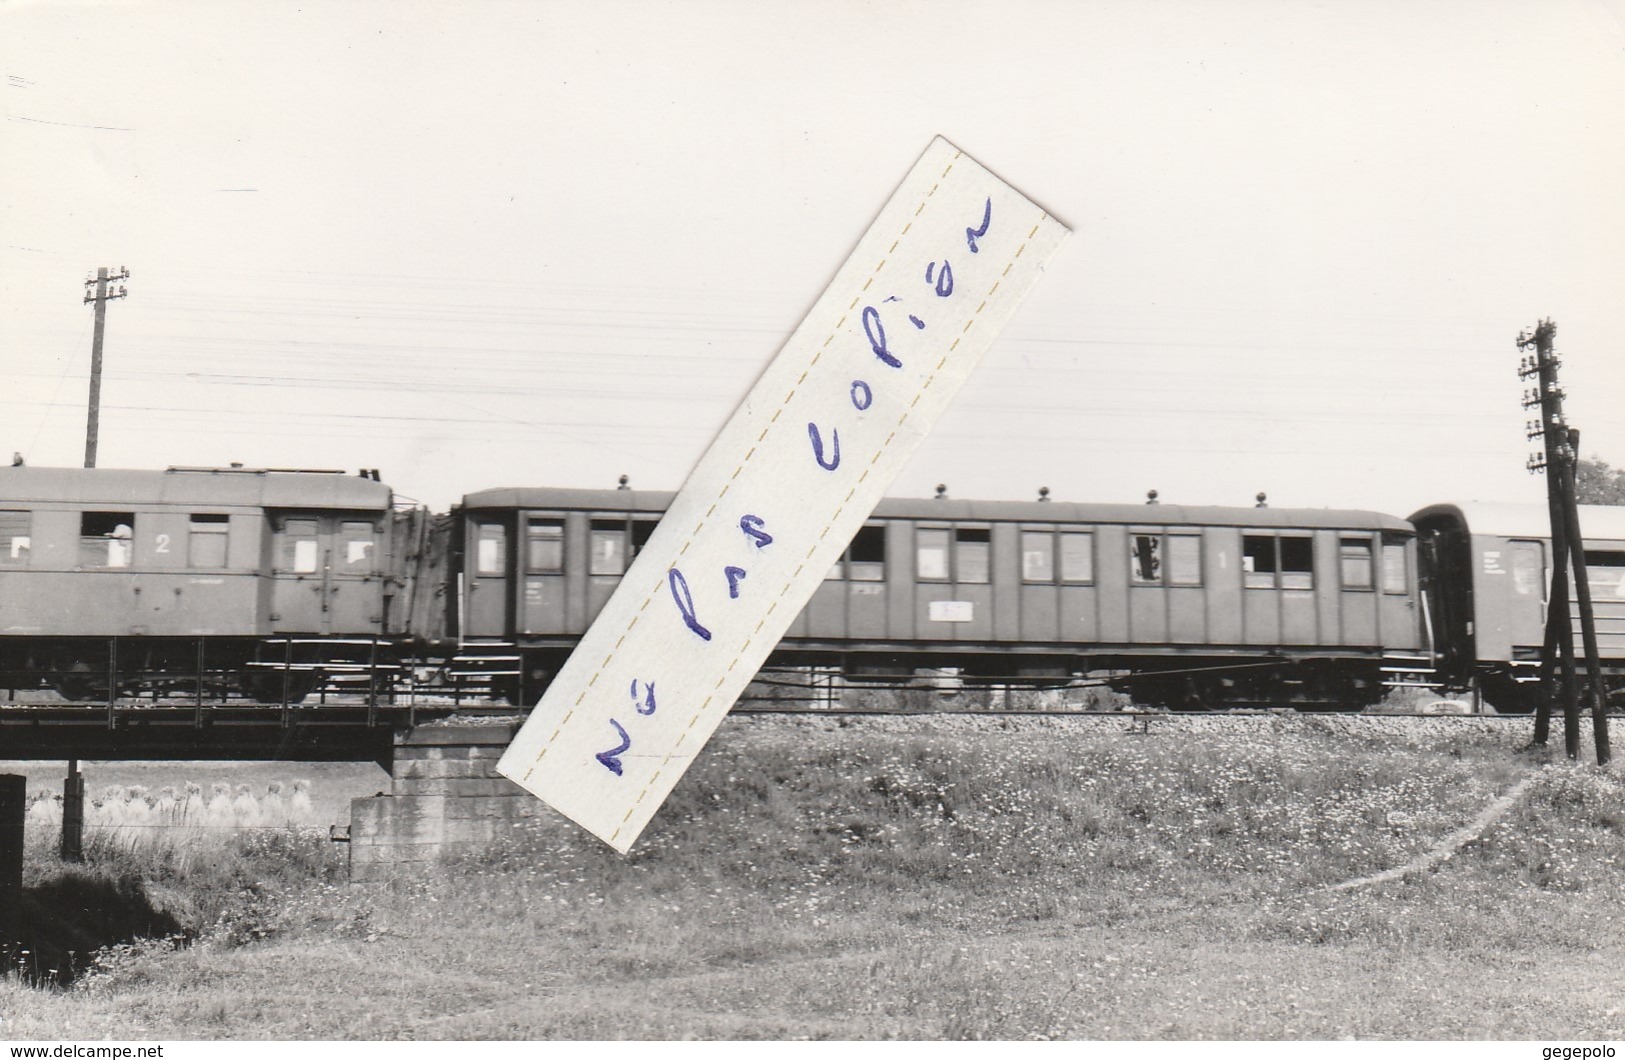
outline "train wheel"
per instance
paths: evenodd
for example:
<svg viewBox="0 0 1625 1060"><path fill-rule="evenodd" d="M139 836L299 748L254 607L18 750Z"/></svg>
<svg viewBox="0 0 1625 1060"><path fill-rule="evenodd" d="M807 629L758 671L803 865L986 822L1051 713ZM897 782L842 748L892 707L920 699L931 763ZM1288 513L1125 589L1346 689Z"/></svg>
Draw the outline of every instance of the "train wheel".
<svg viewBox="0 0 1625 1060"><path fill-rule="evenodd" d="M1543 685L1539 682L1517 682L1506 673L1487 673L1480 676L1480 684L1484 698L1501 714L1528 714L1534 711L1539 704Z"/></svg>
<svg viewBox="0 0 1625 1060"><path fill-rule="evenodd" d="M1210 689L1204 689L1202 682L1191 676L1167 675L1148 675L1123 683L1136 705L1175 712L1194 712L1213 709L1218 705Z"/></svg>
<svg viewBox="0 0 1625 1060"><path fill-rule="evenodd" d="M262 703L279 705L284 701L284 673L272 671L245 675L241 682L246 693L255 700ZM312 671L296 671L287 675L286 686L287 702L291 705L296 705L314 691L320 677Z"/></svg>
<svg viewBox="0 0 1625 1060"><path fill-rule="evenodd" d="M107 684L105 679L86 662L76 661L52 675L50 679L51 686L58 695L71 702L105 701Z"/></svg>

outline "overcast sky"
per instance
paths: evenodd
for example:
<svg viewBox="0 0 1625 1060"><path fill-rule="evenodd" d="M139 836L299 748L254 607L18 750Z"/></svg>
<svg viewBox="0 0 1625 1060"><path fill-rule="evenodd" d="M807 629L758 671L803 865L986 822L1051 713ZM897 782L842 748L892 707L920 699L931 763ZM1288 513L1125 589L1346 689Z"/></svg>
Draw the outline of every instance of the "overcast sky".
<svg viewBox="0 0 1625 1060"><path fill-rule="evenodd" d="M1625 20L1619 0L1116 3L395 3L0 3L4 160L0 175L0 448L43 466L81 462L91 331L81 280L98 265L130 268L129 297L109 309L100 465L376 466L399 493L443 507L464 492L497 485L677 486L932 136L942 134L1069 224L1076 234L893 489L893 494L1030 498L1041 484L1066 499L1245 504L1261 489L1277 504L1410 510L1435 500L1540 500L1541 480L1526 473L1517 331L1555 317L1571 416L1589 452L1625 465Z"/></svg>

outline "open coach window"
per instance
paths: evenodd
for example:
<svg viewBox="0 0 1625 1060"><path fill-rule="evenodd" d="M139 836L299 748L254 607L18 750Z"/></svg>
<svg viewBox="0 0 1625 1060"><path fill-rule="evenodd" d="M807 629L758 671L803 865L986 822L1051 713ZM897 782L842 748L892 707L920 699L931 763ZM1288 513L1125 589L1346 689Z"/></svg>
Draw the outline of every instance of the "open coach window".
<svg viewBox="0 0 1625 1060"><path fill-rule="evenodd" d="M1243 565L1245 585L1250 588L1273 588L1307 590L1313 588L1313 538L1309 536L1262 534L1244 534L1243 539Z"/></svg>
<svg viewBox="0 0 1625 1060"><path fill-rule="evenodd" d="M631 523L631 542L630 555L635 558L643 550L659 523L659 518L634 518Z"/></svg>
<svg viewBox="0 0 1625 1060"><path fill-rule="evenodd" d="M865 525L858 530L849 549L849 578L854 581L885 581L886 530L884 526L874 525Z"/></svg>
<svg viewBox="0 0 1625 1060"><path fill-rule="evenodd" d="M1313 539L1309 537L1279 537L1280 555L1280 586L1285 589L1313 589Z"/></svg>
<svg viewBox="0 0 1625 1060"><path fill-rule="evenodd" d="M80 549L80 567L125 568L130 566L133 540L134 514L130 512L82 512L81 516Z"/></svg>

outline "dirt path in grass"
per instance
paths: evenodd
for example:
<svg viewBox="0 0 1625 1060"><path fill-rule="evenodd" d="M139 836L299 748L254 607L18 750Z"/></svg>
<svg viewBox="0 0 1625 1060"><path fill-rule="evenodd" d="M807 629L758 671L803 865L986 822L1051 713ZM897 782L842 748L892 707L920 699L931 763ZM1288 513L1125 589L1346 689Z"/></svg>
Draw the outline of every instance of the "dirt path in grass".
<svg viewBox="0 0 1625 1060"><path fill-rule="evenodd" d="M1307 894L1349 890L1361 887L1396 881L1411 873L1431 868L1449 859L1467 843L1479 837L1517 802L1537 776L1532 774L1520 780L1504 793L1492 801L1470 822L1440 839L1435 845L1404 864L1372 874L1340 882L1311 890Z"/></svg>

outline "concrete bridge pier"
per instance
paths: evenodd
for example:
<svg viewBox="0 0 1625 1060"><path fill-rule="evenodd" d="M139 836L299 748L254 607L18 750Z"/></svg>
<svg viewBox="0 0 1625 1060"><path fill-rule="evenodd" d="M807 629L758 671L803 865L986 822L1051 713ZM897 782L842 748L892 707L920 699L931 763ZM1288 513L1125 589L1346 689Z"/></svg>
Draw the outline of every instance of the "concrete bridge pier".
<svg viewBox="0 0 1625 1060"><path fill-rule="evenodd" d="M556 812L496 772L496 764L517 731L520 720L481 724L429 723L395 733L390 788L385 794L353 800L349 844L352 882L362 882L393 878L450 858L478 853L510 833L517 822L545 816L563 822Z"/></svg>

